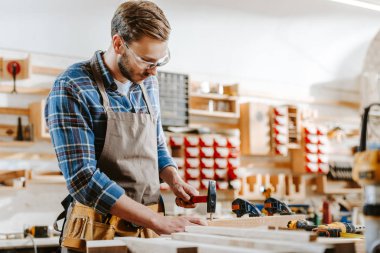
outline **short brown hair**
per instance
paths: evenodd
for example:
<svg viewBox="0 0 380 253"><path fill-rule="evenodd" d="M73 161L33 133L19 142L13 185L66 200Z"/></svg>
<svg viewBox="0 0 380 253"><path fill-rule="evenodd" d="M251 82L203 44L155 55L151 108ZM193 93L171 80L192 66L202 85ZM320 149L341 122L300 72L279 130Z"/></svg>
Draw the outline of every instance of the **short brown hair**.
<svg viewBox="0 0 380 253"><path fill-rule="evenodd" d="M116 11L112 19L111 26L111 35L120 34L125 41L128 42L137 41L143 37L144 35L162 41L167 41L171 30L170 25L163 12L155 3L148 1L128 1L121 4Z"/></svg>

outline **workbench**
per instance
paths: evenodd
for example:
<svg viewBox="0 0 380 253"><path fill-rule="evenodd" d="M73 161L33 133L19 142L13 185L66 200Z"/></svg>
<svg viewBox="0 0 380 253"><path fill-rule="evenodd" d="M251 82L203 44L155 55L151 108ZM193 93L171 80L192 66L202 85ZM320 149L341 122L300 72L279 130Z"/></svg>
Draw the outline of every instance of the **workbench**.
<svg viewBox="0 0 380 253"><path fill-rule="evenodd" d="M33 243L31 239L32 238L26 238L22 239L12 239L0 240L0 252L33 252ZM59 237L51 237L49 238L34 238L34 241L37 247L39 253L46 252L54 252L59 246Z"/></svg>

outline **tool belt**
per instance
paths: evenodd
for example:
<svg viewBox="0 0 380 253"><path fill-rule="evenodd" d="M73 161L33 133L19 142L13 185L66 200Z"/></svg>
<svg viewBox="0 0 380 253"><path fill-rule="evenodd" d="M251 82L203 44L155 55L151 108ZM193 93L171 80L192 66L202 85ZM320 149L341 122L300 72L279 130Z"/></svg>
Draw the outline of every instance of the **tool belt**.
<svg viewBox="0 0 380 253"><path fill-rule="evenodd" d="M113 240L116 233L119 236L142 237L150 238L159 236L153 232L153 231L126 221L116 216L110 214L106 215L103 215L97 212L93 208L83 205L76 201L75 202L69 194L61 203L65 209L57 218L54 224L54 228L62 233L59 241L61 246L77 251L82 252L86 252L86 241L93 240ZM158 204L147 206L153 211L158 212ZM64 219L61 231L58 227L57 221Z"/></svg>

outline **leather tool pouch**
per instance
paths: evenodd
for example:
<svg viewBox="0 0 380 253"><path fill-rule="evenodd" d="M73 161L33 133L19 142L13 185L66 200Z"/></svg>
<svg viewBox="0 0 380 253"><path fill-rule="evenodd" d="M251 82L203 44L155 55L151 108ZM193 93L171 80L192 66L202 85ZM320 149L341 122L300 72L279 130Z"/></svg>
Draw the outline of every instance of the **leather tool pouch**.
<svg viewBox="0 0 380 253"><path fill-rule="evenodd" d="M61 242L61 246L77 251L82 252L86 252L86 241L93 240L110 240L114 238L115 233L115 229L113 225L109 224L109 222L104 222L105 216L98 213L92 208L88 207L77 202L72 202L69 207L67 214L66 221L63 227Z"/></svg>
<svg viewBox="0 0 380 253"><path fill-rule="evenodd" d="M65 210L58 216L54 224L54 229L61 232L60 245L75 251L84 252L86 251L86 241L93 240L109 240L113 239L116 233L120 236L144 237L149 238L158 237L155 233L142 227L123 220L118 217L110 215L106 216L96 212L93 208L83 205L75 201L69 194L61 203ZM162 198L160 195L159 204L148 206L153 212L165 212ZM60 220L64 220L63 227L61 231L56 223Z"/></svg>
<svg viewBox="0 0 380 253"><path fill-rule="evenodd" d="M362 127L361 131L359 151L355 154L355 158L353 170L353 179L363 185L371 184L375 184L380 182L380 150L366 150L367 142L366 137L367 139L367 127L369 116L370 108L376 106L380 106L379 102L374 104L372 104L365 108L364 113L362 119Z"/></svg>

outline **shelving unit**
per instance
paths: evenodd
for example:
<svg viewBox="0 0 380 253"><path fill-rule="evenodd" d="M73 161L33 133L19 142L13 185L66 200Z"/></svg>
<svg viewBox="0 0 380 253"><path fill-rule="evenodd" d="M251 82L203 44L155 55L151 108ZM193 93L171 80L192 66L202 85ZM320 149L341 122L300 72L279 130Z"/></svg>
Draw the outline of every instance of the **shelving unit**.
<svg viewBox="0 0 380 253"><path fill-rule="evenodd" d="M189 101L190 107L189 114L195 116L212 117L217 118L217 117L221 118L225 118L238 119L240 115L240 109L238 103L238 97L220 94L211 94L191 93Z"/></svg>
<svg viewBox="0 0 380 253"><path fill-rule="evenodd" d="M301 127L300 113L297 107L292 105L285 105L273 107L270 113L271 115L271 124L272 132L271 137L272 143L271 145L274 155L288 156L290 149L296 149L300 147L301 135L300 131Z"/></svg>
<svg viewBox="0 0 380 253"><path fill-rule="evenodd" d="M359 194L363 192L363 190L356 182L352 181L344 181L328 180L326 175L321 175L317 177L316 182L317 187L316 192L322 194L338 195L353 194Z"/></svg>

